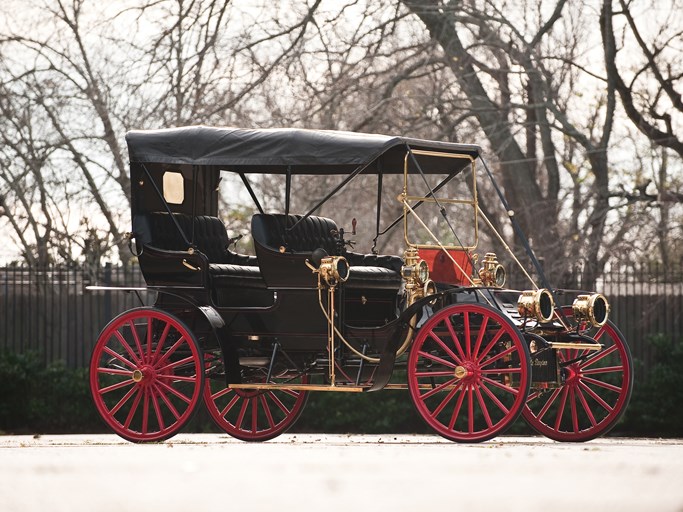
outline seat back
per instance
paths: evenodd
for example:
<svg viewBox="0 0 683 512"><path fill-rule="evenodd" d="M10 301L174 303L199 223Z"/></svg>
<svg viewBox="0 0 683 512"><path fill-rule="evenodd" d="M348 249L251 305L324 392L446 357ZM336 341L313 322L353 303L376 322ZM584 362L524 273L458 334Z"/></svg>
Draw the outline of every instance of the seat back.
<svg viewBox="0 0 683 512"><path fill-rule="evenodd" d="M338 252L336 236L337 224L332 220L324 217L312 216L305 218L301 215L269 214L257 214L252 217L252 233L255 243L274 251L292 253L310 253L316 249L321 248L325 249L332 256Z"/></svg>
<svg viewBox="0 0 683 512"><path fill-rule="evenodd" d="M228 237L226 229L222 221L218 217L204 216L192 216L176 213L170 215L165 212L153 212L135 216L133 223L133 229L136 235L136 240L143 245L149 245L162 250L184 251L188 249L188 242L193 243L199 251L206 255L209 261L213 263L237 263L227 249L228 243ZM173 219L177 222L187 241L184 240Z"/></svg>

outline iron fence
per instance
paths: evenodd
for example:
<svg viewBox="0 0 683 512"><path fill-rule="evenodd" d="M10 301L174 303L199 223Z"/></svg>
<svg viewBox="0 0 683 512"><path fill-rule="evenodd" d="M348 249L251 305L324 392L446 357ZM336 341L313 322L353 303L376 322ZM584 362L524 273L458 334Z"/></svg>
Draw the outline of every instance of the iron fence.
<svg viewBox="0 0 683 512"><path fill-rule="evenodd" d="M145 286L138 266L129 267L106 265L100 268L69 267L53 266L38 269L25 266L10 266L0 269L0 349L21 353L31 351L41 354L46 362L62 360L70 367L83 367L88 365L90 354L100 331L118 313L150 302L149 293L138 294L107 291L92 291L85 289L91 285L114 286Z"/></svg>
<svg viewBox="0 0 683 512"><path fill-rule="evenodd" d="M46 362L62 360L70 367L82 367L87 366L92 349L99 333L112 318L126 309L153 302L152 294L144 293L140 295L111 291L90 291L85 288L90 285L127 286L145 286L137 265L126 267L107 265L96 269L54 266L41 269L19 266L0 267L0 350L8 350L21 353L31 351L39 352ZM635 357L643 363L639 373L644 372L656 356L649 341L654 334L668 336L683 343L683 271L653 267L640 267L607 271L598 282L595 288L608 296L612 309L610 317L624 334Z"/></svg>

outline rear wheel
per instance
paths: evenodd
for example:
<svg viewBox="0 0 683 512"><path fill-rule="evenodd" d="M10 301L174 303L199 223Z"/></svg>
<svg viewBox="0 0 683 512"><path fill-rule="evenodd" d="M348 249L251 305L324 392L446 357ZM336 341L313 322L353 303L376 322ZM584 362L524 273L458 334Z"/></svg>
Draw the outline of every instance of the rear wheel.
<svg viewBox="0 0 683 512"><path fill-rule="evenodd" d="M412 346L408 362L408 383L412 399L418 411L428 425L445 438L460 442L478 442L490 439L504 432L519 416L525 403L530 384L530 365L527 345L514 325L496 309L480 304L460 304L447 307L434 314L419 331Z"/></svg>
<svg viewBox="0 0 683 512"><path fill-rule="evenodd" d="M233 437L246 441L265 441L276 437L288 430L302 414L307 397L307 392L288 389L283 382L283 388L263 390L230 389L222 379L207 378L204 393L204 403L217 426ZM292 380L288 379L284 381L294 384L308 384L308 376L303 376ZM277 382L277 378L270 381Z"/></svg>
<svg viewBox="0 0 683 512"><path fill-rule="evenodd" d="M548 391L534 390L529 396L523 414L528 424L538 432L554 440L572 442L581 442L590 440L605 434L614 426L624 413L630 399L633 384L631 354L623 336L612 322L608 322L600 328L586 328L589 326L579 326L582 333L591 337L604 346L600 352L592 352L573 349L558 350L558 362L560 366L564 383L561 387ZM566 310L565 315L572 320L571 310Z"/></svg>
<svg viewBox="0 0 683 512"><path fill-rule="evenodd" d="M90 362L90 388L97 410L107 425L121 437L134 442L147 442L164 440L173 436L189 421L196 409L202 394L204 379L201 351L195 338L183 322L170 313L154 308L140 308L125 312L112 320L101 333L95 346Z"/></svg>

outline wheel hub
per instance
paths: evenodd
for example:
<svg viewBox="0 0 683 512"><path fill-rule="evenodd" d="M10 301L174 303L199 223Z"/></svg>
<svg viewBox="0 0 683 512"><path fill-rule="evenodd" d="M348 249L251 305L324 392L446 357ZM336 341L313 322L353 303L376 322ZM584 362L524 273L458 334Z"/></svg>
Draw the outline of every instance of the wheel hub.
<svg viewBox="0 0 683 512"><path fill-rule="evenodd" d="M150 384L154 380L156 373L152 367L147 365L140 368L134 370L132 376L132 380L137 383Z"/></svg>
<svg viewBox="0 0 683 512"><path fill-rule="evenodd" d="M455 369L454 374L455 377L462 380L466 379L470 380L476 377L477 373L477 369L476 365L469 361L465 361L462 365L458 365Z"/></svg>

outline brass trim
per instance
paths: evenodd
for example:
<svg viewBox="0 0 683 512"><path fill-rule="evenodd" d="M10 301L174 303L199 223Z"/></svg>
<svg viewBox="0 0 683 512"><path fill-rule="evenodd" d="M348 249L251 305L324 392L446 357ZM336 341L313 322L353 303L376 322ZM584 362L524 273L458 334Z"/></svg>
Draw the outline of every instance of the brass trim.
<svg viewBox="0 0 683 512"><path fill-rule="evenodd" d="M583 350L598 351L604 348L602 344L584 343L562 342L548 342L549 348L556 349L574 349Z"/></svg>
<svg viewBox="0 0 683 512"><path fill-rule="evenodd" d="M295 391L314 391L337 392L362 392L370 388L370 386L363 387L361 386L329 385L303 384L278 384L258 383L246 384L230 384L229 389L258 390L266 390L287 389Z"/></svg>
<svg viewBox="0 0 683 512"><path fill-rule="evenodd" d="M372 387L368 385L363 386L349 385L299 384L252 383L241 383L239 384L231 384L227 387L231 389L250 390L271 390L286 389L296 391L338 392L348 392L353 393L366 392ZM382 389L389 390L404 390L408 389L407 383L389 383ZM418 387L425 390L433 389L431 385L427 384L423 384ZM443 390L450 390L455 389L456 385L444 387Z"/></svg>
<svg viewBox="0 0 683 512"><path fill-rule="evenodd" d="M183 265L187 268L194 271L198 271L202 269L189 263L186 259L183 259L182 262Z"/></svg>
<svg viewBox="0 0 683 512"><path fill-rule="evenodd" d="M137 383L142 381L144 376L143 372L138 369L135 369L132 374L132 380Z"/></svg>
<svg viewBox="0 0 683 512"><path fill-rule="evenodd" d="M396 198L403 204L404 238L407 247L436 249L441 248L474 250L478 245L479 236L478 217L479 210L478 203L476 171L476 160L469 155L463 154L456 154L432 151L412 149L404 156L404 177L403 192ZM410 242L408 235L408 219L410 214L417 216L412 208L409 204L409 201L436 202L436 198L430 197L412 196L408 194L408 161L410 154L417 155L469 160L472 171L472 199L462 200L446 198L444 199L439 199L439 203L454 204L460 204L471 205L473 210L474 224L474 243L469 246L462 246L458 245L446 246L441 245L440 241L436 240L437 245L427 244L418 244ZM434 235L427 229L431 236Z"/></svg>

